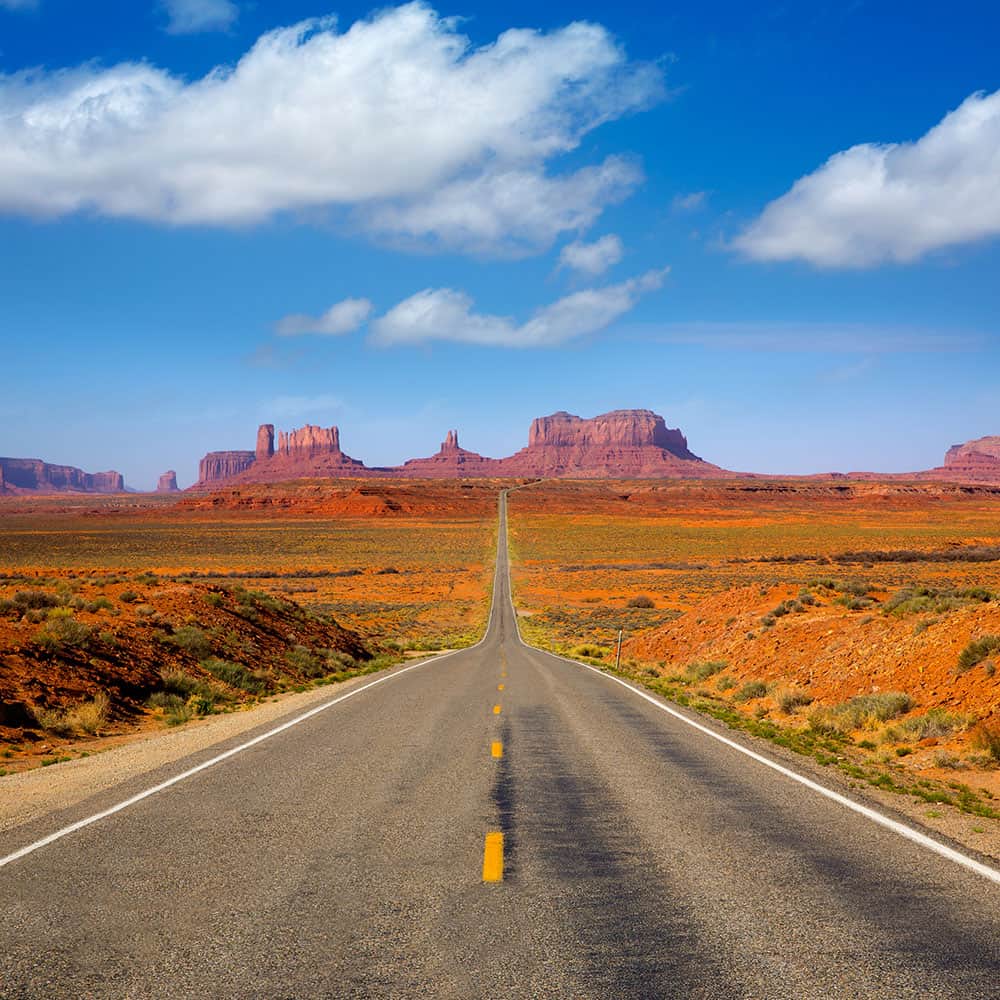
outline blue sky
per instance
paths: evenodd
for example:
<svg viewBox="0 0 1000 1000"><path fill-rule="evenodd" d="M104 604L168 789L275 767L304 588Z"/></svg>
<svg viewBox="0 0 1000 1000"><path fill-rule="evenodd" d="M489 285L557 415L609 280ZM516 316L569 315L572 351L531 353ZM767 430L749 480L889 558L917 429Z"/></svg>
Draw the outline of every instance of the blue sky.
<svg viewBox="0 0 1000 1000"><path fill-rule="evenodd" d="M985 3L674 3L651 15L647 5L580 3L384 7L233 0L0 0L0 420L0 453L124 472L130 485L149 488L167 467L189 484L205 450L252 447L258 422L339 424L344 450L374 466L432 453L452 426L466 447L498 457L525 445L531 418L562 408L586 416L621 407L650 407L684 430L695 453L731 469L776 472L927 469L955 442L1000 431L1000 59L1000 9Z"/></svg>

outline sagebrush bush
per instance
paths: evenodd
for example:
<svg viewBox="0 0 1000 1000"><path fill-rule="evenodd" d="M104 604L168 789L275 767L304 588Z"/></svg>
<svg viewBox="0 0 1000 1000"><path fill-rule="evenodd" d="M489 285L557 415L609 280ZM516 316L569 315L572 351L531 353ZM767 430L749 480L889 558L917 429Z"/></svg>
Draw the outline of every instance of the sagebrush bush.
<svg viewBox="0 0 1000 1000"><path fill-rule="evenodd" d="M176 629L168 640L173 645L200 660L207 656L211 653L211 644L208 637L200 627L193 625L185 625Z"/></svg>
<svg viewBox="0 0 1000 1000"><path fill-rule="evenodd" d="M970 641L960 654L956 670L957 673L963 673L974 667L1000 649L1000 636L991 634L983 636L977 639Z"/></svg>
<svg viewBox="0 0 1000 1000"><path fill-rule="evenodd" d="M71 650L85 649L91 640L93 630L84 623L77 621L69 609L61 608L52 608L48 613L46 622L36 635L34 641L39 647L48 652L55 653Z"/></svg>
<svg viewBox="0 0 1000 1000"><path fill-rule="evenodd" d="M981 723L972 734L972 745L985 751L996 761L1000 761L1000 725Z"/></svg>
<svg viewBox="0 0 1000 1000"><path fill-rule="evenodd" d="M780 689L775 693L774 700L780 710L789 715L798 708L811 704L814 699L806 692L794 686L789 686Z"/></svg>
<svg viewBox="0 0 1000 1000"><path fill-rule="evenodd" d="M769 689L767 684L761 681L749 681L732 697L734 701L741 702L763 697L767 694Z"/></svg>
<svg viewBox="0 0 1000 1000"><path fill-rule="evenodd" d="M290 669L308 678L313 678L324 676L328 671L328 666L326 661L309 648L303 645L295 645L285 653L285 660Z"/></svg>
<svg viewBox="0 0 1000 1000"><path fill-rule="evenodd" d="M729 664L725 661L694 661L689 663L685 671L685 679L694 682L700 682L726 669Z"/></svg>
<svg viewBox="0 0 1000 1000"><path fill-rule="evenodd" d="M251 693L259 694L264 692L268 685L266 676L258 672L251 671L244 666L215 657L210 657L202 661L201 666L219 680L232 687Z"/></svg>
<svg viewBox="0 0 1000 1000"><path fill-rule="evenodd" d="M32 609L53 608L57 606L59 602L56 596L47 592L35 589L15 592L13 602L23 609Z"/></svg>
<svg viewBox="0 0 1000 1000"><path fill-rule="evenodd" d="M134 603L139 599L139 595L135 592L131 590L124 590L119 596L119 601L128 604Z"/></svg>
<svg viewBox="0 0 1000 1000"><path fill-rule="evenodd" d="M640 594L634 596L628 600L627 607L641 609L651 609L655 608L655 601L649 596L645 594Z"/></svg>

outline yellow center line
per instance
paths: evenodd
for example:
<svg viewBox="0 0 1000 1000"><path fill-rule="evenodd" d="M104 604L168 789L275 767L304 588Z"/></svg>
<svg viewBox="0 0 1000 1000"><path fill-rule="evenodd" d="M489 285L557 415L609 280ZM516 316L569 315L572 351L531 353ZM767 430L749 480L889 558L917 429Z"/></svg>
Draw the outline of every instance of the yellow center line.
<svg viewBox="0 0 1000 1000"><path fill-rule="evenodd" d="M501 683L501 684L498 685L497 690L499 691L503 691L505 686L505 685Z"/></svg>
<svg viewBox="0 0 1000 1000"><path fill-rule="evenodd" d="M499 704L495 704L493 710L493 714L498 715L501 713L501 707Z"/></svg>
<svg viewBox="0 0 1000 1000"><path fill-rule="evenodd" d="M503 754L503 746L501 741L493 741L491 744L491 753L493 758L498 759L502 758Z"/></svg>
<svg viewBox="0 0 1000 1000"><path fill-rule="evenodd" d="M500 832L492 832L487 834L485 838L483 862L482 877L483 882L500 882L503 878L503 854L504 834Z"/></svg>

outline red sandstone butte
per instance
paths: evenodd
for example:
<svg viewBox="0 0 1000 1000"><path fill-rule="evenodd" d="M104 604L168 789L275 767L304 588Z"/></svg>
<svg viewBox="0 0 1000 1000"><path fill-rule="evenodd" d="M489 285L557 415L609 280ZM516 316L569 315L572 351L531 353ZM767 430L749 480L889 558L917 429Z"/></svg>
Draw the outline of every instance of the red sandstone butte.
<svg viewBox="0 0 1000 1000"><path fill-rule="evenodd" d="M212 488L220 484L274 482L296 478L360 476L434 478L503 476L521 477L564 476L587 478L611 476L626 477L716 477L728 474L693 454L680 430L667 428L662 417L648 410L619 410L587 420L563 412L535 420L531 426L528 447L505 459L489 458L460 447L457 431L450 430L436 455L407 461L401 466L372 469L341 451L338 427L322 428L310 425L288 432L278 431L276 448L273 424L259 426L255 452L212 452L202 460L198 482L192 489Z"/></svg>
<svg viewBox="0 0 1000 1000"><path fill-rule="evenodd" d="M159 477L156 489L156 493L172 493L179 492L175 470L168 470Z"/></svg>
<svg viewBox="0 0 1000 1000"><path fill-rule="evenodd" d="M122 474L115 471L88 473L76 467L50 464L38 459L10 458L0 457L0 490L9 493L34 492L68 492L111 493L124 492L125 486Z"/></svg>

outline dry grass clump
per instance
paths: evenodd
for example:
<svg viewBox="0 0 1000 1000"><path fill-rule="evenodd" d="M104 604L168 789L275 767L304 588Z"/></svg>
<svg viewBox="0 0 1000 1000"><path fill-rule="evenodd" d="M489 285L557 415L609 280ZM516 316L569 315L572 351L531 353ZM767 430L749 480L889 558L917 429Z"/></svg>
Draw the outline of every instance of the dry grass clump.
<svg viewBox="0 0 1000 1000"><path fill-rule="evenodd" d="M813 703L813 697L801 689L793 685L789 685L778 689L774 694L774 700L779 709L786 714L791 714L799 708Z"/></svg>
<svg viewBox="0 0 1000 1000"><path fill-rule="evenodd" d="M947 737L956 732L965 731L976 722L975 716L963 713L953 713L941 707L929 709L926 713L903 720L897 725L886 729L882 737L882 742L900 742L906 739L924 740L922 739Z"/></svg>
<svg viewBox="0 0 1000 1000"><path fill-rule="evenodd" d="M855 730L872 729L909 711L913 703L911 696L903 692L879 692L855 697L837 705L817 709L809 715L809 727L815 731L843 735Z"/></svg>
<svg viewBox="0 0 1000 1000"><path fill-rule="evenodd" d="M956 670L960 674L966 672L985 660L995 652L1000 651L1000 635L984 635L977 639L970 641L960 654Z"/></svg>
<svg viewBox="0 0 1000 1000"><path fill-rule="evenodd" d="M43 730L54 735L69 736L81 731L89 735L97 735L107 722L109 716L110 700L104 692L98 692L92 700L64 710L35 708L34 713L36 720Z"/></svg>
<svg viewBox="0 0 1000 1000"><path fill-rule="evenodd" d="M1000 762L1000 725L981 723L972 734L972 745L978 749L984 750L995 761Z"/></svg>
<svg viewBox="0 0 1000 1000"><path fill-rule="evenodd" d="M651 597L645 594L638 594L628 600L627 607L631 608L646 609L652 609L656 607L655 602Z"/></svg>

